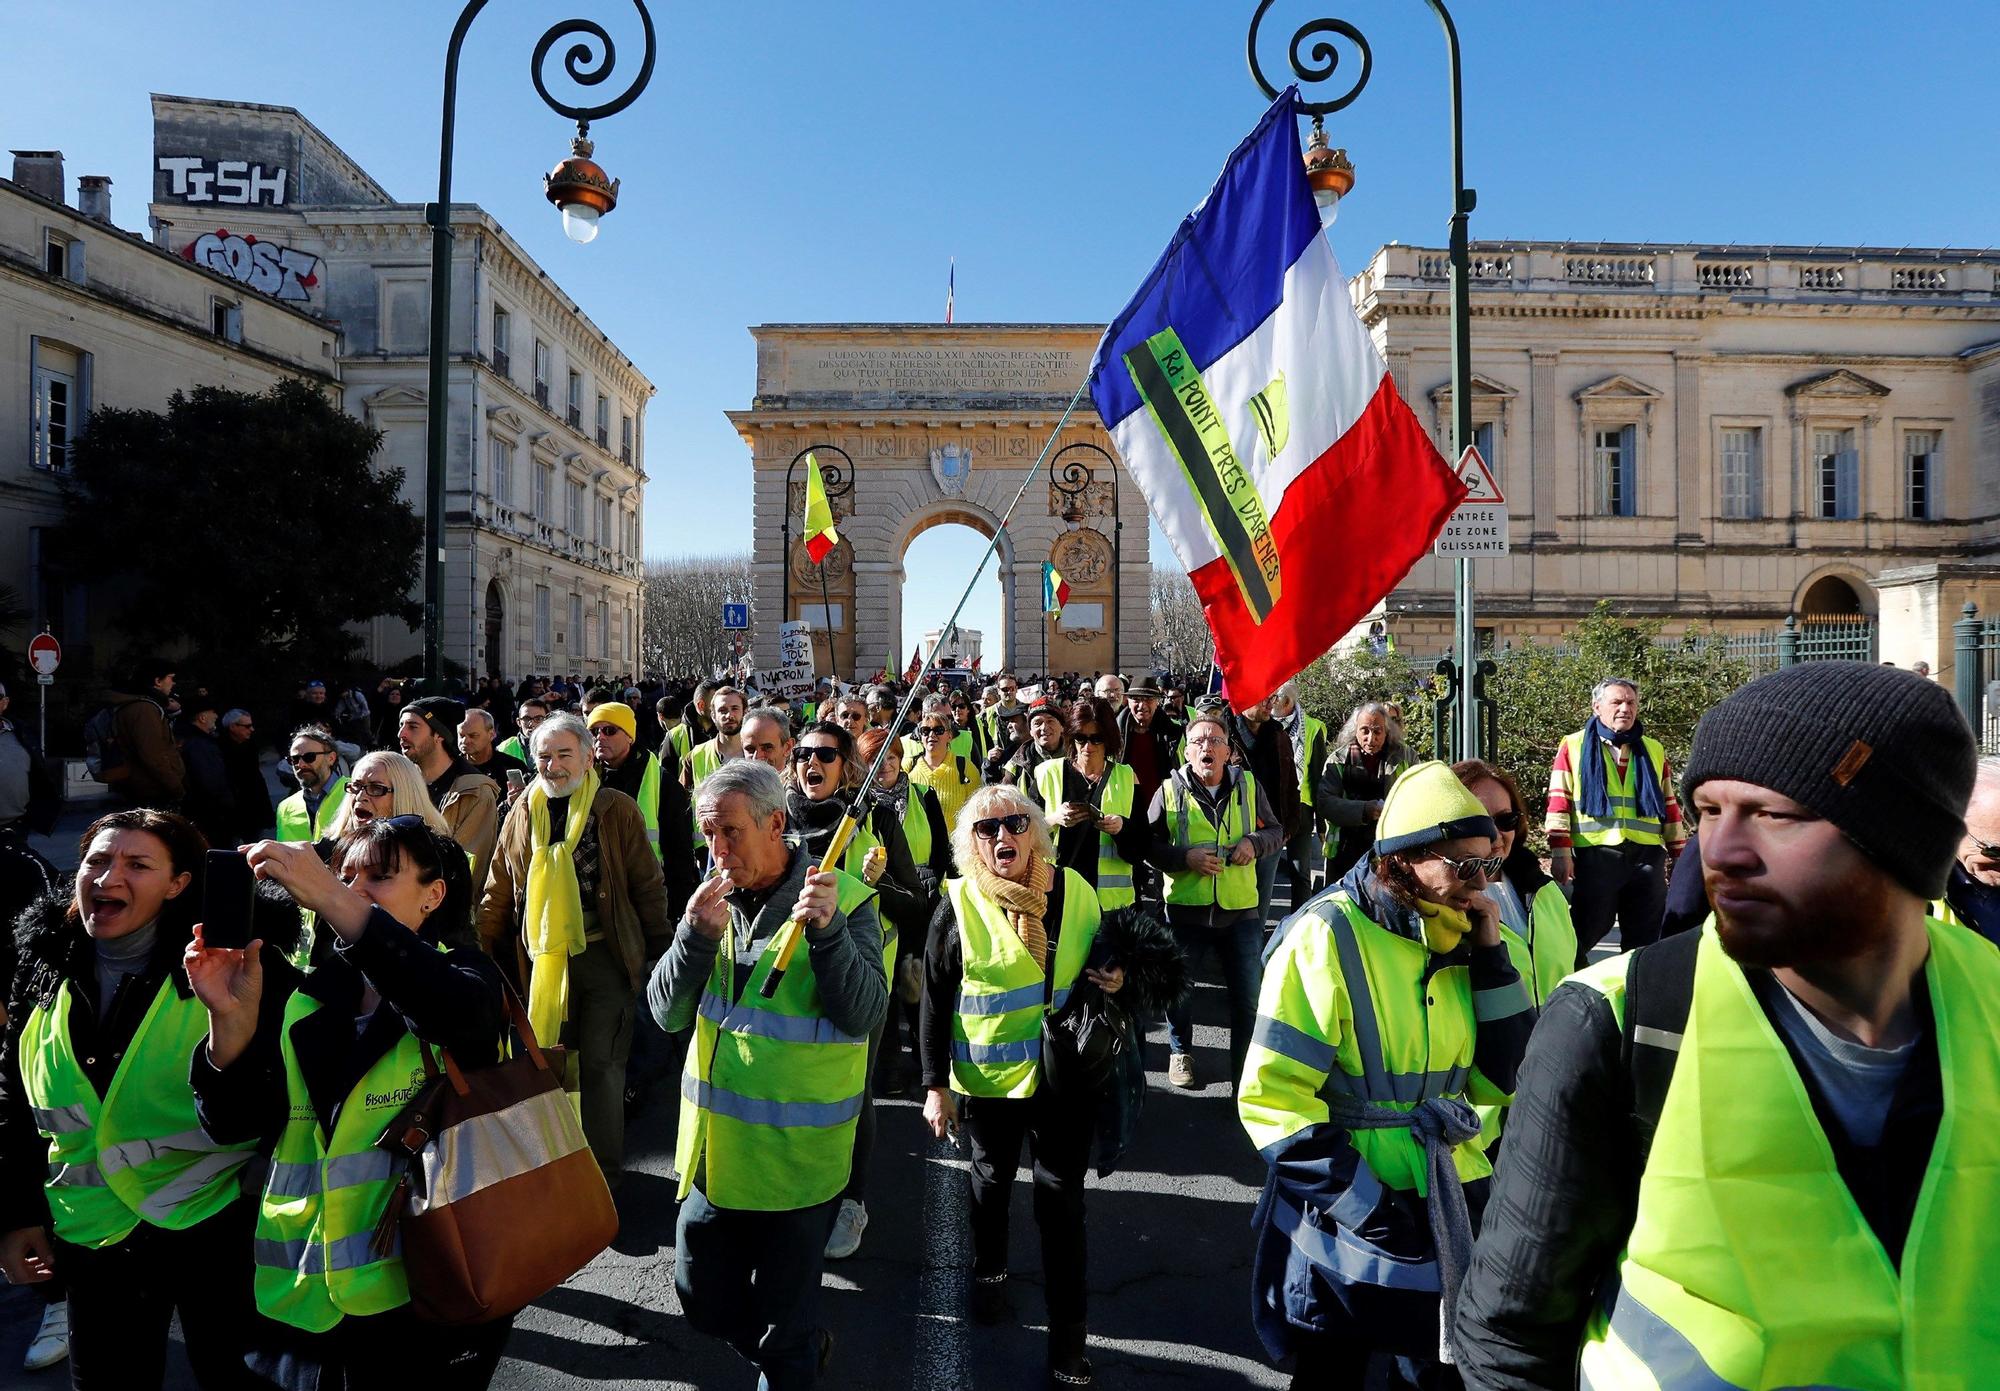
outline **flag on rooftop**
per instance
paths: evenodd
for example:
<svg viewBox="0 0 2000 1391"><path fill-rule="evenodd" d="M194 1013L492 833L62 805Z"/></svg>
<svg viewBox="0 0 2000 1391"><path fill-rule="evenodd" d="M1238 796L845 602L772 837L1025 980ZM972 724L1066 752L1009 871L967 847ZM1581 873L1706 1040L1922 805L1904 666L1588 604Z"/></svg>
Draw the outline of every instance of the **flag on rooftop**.
<svg viewBox="0 0 2000 1391"><path fill-rule="evenodd" d="M1230 695L1241 705L1260 700L1328 649L1397 584L1428 549L1465 490L1404 402L1352 307L1344 277L1323 234L1304 171L1297 130L1297 89L1289 88L1230 157L1210 193L1184 221L1132 300L1107 329L1093 361L1089 386L1100 416L1200 596Z"/></svg>
<svg viewBox="0 0 2000 1391"><path fill-rule="evenodd" d="M808 555L813 564L819 564L839 544L840 538L835 526L820 469L814 455L809 453L806 460L808 470L804 519L802 530Z"/></svg>

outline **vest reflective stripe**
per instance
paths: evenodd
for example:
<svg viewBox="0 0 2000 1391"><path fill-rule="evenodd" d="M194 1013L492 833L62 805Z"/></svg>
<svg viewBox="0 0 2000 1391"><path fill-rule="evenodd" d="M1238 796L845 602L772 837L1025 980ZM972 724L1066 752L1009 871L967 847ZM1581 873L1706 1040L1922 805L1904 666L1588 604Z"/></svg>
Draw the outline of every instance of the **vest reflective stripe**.
<svg viewBox="0 0 2000 1391"><path fill-rule="evenodd" d="M1933 919L1926 924L1931 950L1926 969L1945 1103L1899 1267L1892 1265L1847 1188L1805 1086L1747 978L1722 949L1711 919L1698 946L1688 1024L1640 1187L1638 1207L1608 1317L1600 1310L1587 1331L1580 1367L1582 1382L1601 1391L1702 1391L1822 1386L1868 1391L1980 1384L1972 1369L2000 1367L2000 1301L1986 1276L2000 1203L1992 1178L2000 1160L2000 960L1977 935ZM1604 994L1622 1018L1626 967L1614 958L1574 977Z"/></svg>
<svg viewBox="0 0 2000 1391"><path fill-rule="evenodd" d="M1341 891L1316 897L1301 910L1267 963L1239 1093L1239 1117L1260 1151L1328 1117L1326 1097L1333 1093L1405 1110L1434 1097L1464 1098L1477 1083L1472 1065L1477 1013L1467 964L1433 967L1430 948L1376 924ZM1402 1192L1425 1192L1427 1166L1422 1142L1407 1128L1350 1131L1349 1140L1381 1183ZM1485 1177L1492 1170L1476 1141L1455 1148L1454 1163L1465 1180Z"/></svg>
<svg viewBox="0 0 2000 1391"><path fill-rule="evenodd" d="M79 1246L104 1247L124 1239L143 1221L166 1230L184 1230L217 1213L240 1196L239 1172L254 1154L255 1142L222 1146L200 1128L188 1079L189 1060L208 1034L207 1013L197 998L181 998L170 976L162 980L101 1100L74 1052L70 1032L73 985L65 981L50 1004L37 1004L27 1016L17 1047L22 1089L38 1130L47 1140L46 1197L57 1236Z"/></svg>
<svg viewBox="0 0 2000 1391"><path fill-rule="evenodd" d="M1620 844L1659 845L1665 843L1661 819L1640 816L1636 796L1638 772L1637 760L1628 756L1625 774L1621 781L1609 746L1599 741L1597 755L1604 760L1610 817L1604 820L1585 815L1582 805L1584 731L1577 731L1563 740L1573 786L1570 792L1573 843L1578 846L1612 846ZM1649 736L1643 738L1643 753L1651 762L1665 802L1666 792L1664 746Z"/></svg>
<svg viewBox="0 0 2000 1391"><path fill-rule="evenodd" d="M780 1015L757 1009L739 1011L741 1018L731 1019L732 1008L717 994L705 989L698 1005L698 1015L719 1026L727 1020L733 1030L754 1036L794 1043L837 1044L865 1043L866 1039L843 1033L829 1021L821 1017Z"/></svg>
<svg viewBox="0 0 2000 1391"><path fill-rule="evenodd" d="M374 1231L384 1214L402 1172L390 1154L375 1147L386 1126L428 1082L418 1039L407 1034L371 1065L336 1109L331 1138L322 1128L293 1049L292 1030L323 1007L302 989L288 1000L281 1035L289 1114L275 1150L262 1194L253 1246L256 1303L261 1313L284 1324L318 1333L330 1329L347 1316L379 1313L408 1304L399 1230L387 1256L373 1251Z"/></svg>
<svg viewBox="0 0 2000 1391"><path fill-rule="evenodd" d="M1044 999L1049 1010L1059 1009L1066 1000L1095 939L1102 913L1087 881L1074 870L1063 869L1063 914L1055 937L1051 976L1038 966L1001 911L964 878L948 879L944 885L957 921L963 964L959 995L953 1018L951 1090L970 1096L1026 1098L1039 1087Z"/></svg>
<svg viewBox="0 0 2000 1391"><path fill-rule="evenodd" d="M661 768L658 760L641 752L638 756L645 757L646 763L638 791L638 804L641 811L648 843L657 861L662 860L658 816Z"/></svg>
<svg viewBox="0 0 2000 1391"><path fill-rule="evenodd" d="M275 815L276 839L282 842L301 842L318 840L337 814L346 794L348 778L343 775L332 779L313 816L307 817L305 794L300 790L281 800Z"/></svg>
<svg viewBox="0 0 2000 1391"><path fill-rule="evenodd" d="M676 1152L680 1198L687 1198L699 1170L705 1195L718 1207L770 1211L793 1210L829 1200L845 1186L850 1171L855 1123L862 1109L867 1039L844 1034L826 1021L808 951L796 952L772 1000L763 999L759 990L774 964L782 934L775 935L737 993L733 918L696 1011L694 1039L685 1064ZM837 899L842 912L850 915L876 895L862 880L841 871Z"/></svg>
<svg viewBox="0 0 2000 1391"><path fill-rule="evenodd" d="M1176 847L1185 848L1199 846L1213 849L1226 860L1230 848L1255 830L1256 786L1254 775L1243 769L1233 770L1237 785L1224 805L1222 825L1213 823L1188 784L1193 776L1184 768L1175 770L1164 783L1165 806ZM1253 908L1259 903L1255 862L1246 866L1226 865L1219 875L1207 876L1186 869L1165 871L1167 904L1187 906L1215 906L1232 911Z"/></svg>
<svg viewBox="0 0 2000 1391"><path fill-rule="evenodd" d="M1095 887L1101 911L1113 911L1136 903L1132 866L1119 855L1114 838L1099 830ZM1108 764L1096 806L1100 814L1128 818L1132 815L1137 781L1131 767L1121 764ZM1035 790L1045 809L1051 811L1063 802L1063 772L1067 762L1053 759L1038 765L1034 771Z"/></svg>

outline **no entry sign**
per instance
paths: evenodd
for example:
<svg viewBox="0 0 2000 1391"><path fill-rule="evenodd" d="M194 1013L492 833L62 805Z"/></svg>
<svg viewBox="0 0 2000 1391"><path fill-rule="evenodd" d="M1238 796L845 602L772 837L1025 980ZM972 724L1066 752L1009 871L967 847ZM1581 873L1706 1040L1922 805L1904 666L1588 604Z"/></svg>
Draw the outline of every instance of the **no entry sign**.
<svg viewBox="0 0 2000 1391"><path fill-rule="evenodd" d="M41 633L32 638L28 648L28 657L31 668L40 676L51 676L59 667L61 660L61 648L57 639L49 633Z"/></svg>

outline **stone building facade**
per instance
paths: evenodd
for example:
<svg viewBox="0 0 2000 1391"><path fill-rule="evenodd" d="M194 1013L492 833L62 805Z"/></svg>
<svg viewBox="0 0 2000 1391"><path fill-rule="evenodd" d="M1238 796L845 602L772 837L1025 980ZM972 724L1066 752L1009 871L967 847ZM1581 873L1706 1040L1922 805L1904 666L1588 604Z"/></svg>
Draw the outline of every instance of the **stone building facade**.
<svg viewBox="0 0 2000 1391"><path fill-rule="evenodd" d="M906 662L901 643L905 602L942 621L958 594L904 594L903 557L912 539L930 527L956 521L992 538L1026 473L1086 375L1101 328L1090 325L783 324L756 327L757 383L752 408L728 414L751 453L754 476L753 582L759 667L778 666L778 614L823 626L830 611L838 676L870 678L893 652ZM1037 479L1000 535L997 578L1003 592L1001 633L983 636L983 670L1091 671L1142 668L1149 662L1149 532L1147 508L1086 398L1078 403L1049 457L1049 475ZM825 562L826 598L799 531L809 449L822 465L842 542ZM1041 566L1051 559L1073 586L1069 604L1054 623L1041 615ZM978 548L968 544L964 560L969 574Z"/></svg>
<svg viewBox="0 0 2000 1391"><path fill-rule="evenodd" d="M85 175L76 204L67 203L63 159L58 151L16 151L10 180L0 180L0 442L0 583L14 589L35 631L50 628L65 648L59 682L100 677L130 638L113 630L118 595L87 575L63 571L46 540L62 516L61 486L71 447L89 412L97 407L162 410L172 394L207 384L258 393L289 377L313 382L339 397L337 328L282 298L243 295L239 283L223 273L184 260L111 223L109 179Z"/></svg>
<svg viewBox="0 0 2000 1391"><path fill-rule="evenodd" d="M1509 504L1511 556L1474 562L1478 625L1496 638L1558 635L1602 597L1631 612L1732 629L1773 629L1785 621L1945 611L1942 647L1948 661L1955 593L1993 571L2000 540L2000 253L1945 250L1475 242L1471 300L1475 431ZM1448 454L1452 420L1447 253L1435 248L1384 246L1350 285L1355 303L1406 398ZM1429 654L1447 646L1452 620L1452 565L1426 557L1385 604L1402 651ZM1884 659L1941 665L1937 639L1898 628L1883 638Z"/></svg>
<svg viewBox="0 0 2000 1391"><path fill-rule="evenodd" d="M646 407L653 385L498 223L475 205L454 203L446 474L446 657L474 672L613 675L638 671ZM284 305L337 327L338 371L349 411L384 432L380 461L404 469L406 500L422 514L427 419L430 233L422 204L397 201L311 122L289 107L154 95L154 240L187 263L210 269L237 287L239 303ZM420 655L422 634L385 618L371 625L362 659L386 667Z"/></svg>

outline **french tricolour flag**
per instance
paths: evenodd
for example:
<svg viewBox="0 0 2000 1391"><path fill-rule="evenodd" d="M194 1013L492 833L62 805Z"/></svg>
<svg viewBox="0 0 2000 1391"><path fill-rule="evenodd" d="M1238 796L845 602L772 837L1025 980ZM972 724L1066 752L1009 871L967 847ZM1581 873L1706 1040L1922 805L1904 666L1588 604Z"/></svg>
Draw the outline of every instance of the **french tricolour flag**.
<svg viewBox="0 0 2000 1391"><path fill-rule="evenodd" d="M1260 700L1327 650L1397 584L1430 546L1465 490L1400 396L1351 305L1345 280L1322 233L1300 155L1295 88L1285 91L1228 161L1209 195L1183 223L1136 295L1108 328L1093 361L1090 384L1097 410L1201 597L1230 695L1240 705Z"/></svg>

